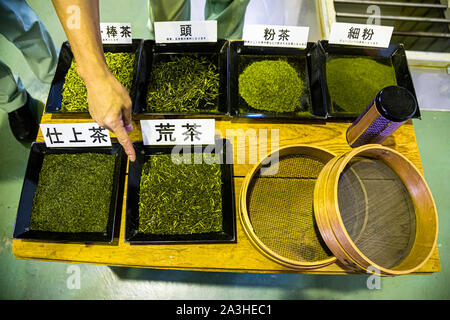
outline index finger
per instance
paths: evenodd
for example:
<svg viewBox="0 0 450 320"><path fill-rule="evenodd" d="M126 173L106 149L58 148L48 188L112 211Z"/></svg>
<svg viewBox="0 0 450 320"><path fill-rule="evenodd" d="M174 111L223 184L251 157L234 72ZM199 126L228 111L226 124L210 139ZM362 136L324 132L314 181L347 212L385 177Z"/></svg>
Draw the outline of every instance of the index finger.
<svg viewBox="0 0 450 320"><path fill-rule="evenodd" d="M136 158L136 154L134 148L126 130L123 126L119 125L110 129L115 133L115 134L119 143L123 146L125 152L128 156L131 162L134 162Z"/></svg>

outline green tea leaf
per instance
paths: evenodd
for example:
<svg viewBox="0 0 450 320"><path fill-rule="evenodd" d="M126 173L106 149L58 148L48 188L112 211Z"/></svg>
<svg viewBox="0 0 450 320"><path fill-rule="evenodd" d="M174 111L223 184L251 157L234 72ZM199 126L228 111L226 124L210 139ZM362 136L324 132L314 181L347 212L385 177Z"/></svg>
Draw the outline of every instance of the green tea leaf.
<svg viewBox="0 0 450 320"><path fill-rule="evenodd" d="M153 155L144 165L140 185L139 220L139 232L150 234L170 235L218 232L222 231L222 185L220 164L194 164L194 153L191 158L191 164L173 162L170 154Z"/></svg>
<svg viewBox="0 0 450 320"><path fill-rule="evenodd" d="M152 70L147 97L147 110L150 112L174 112L217 111L218 107L217 100L219 93L219 76L216 65L204 56L200 56L196 54L190 55L172 55L168 56L168 61L159 61L153 65Z"/></svg>
<svg viewBox="0 0 450 320"><path fill-rule="evenodd" d="M294 112L300 105L300 100L304 84L301 78L297 72L288 62L281 60L265 60L254 62L246 67L239 77L239 93L249 106L255 109L280 113L287 112Z"/></svg>
<svg viewBox="0 0 450 320"><path fill-rule="evenodd" d="M45 155L36 192L33 201L30 229L35 230L55 232L104 232L107 226L113 187L113 180L115 164L115 155L87 153L79 154L51 154Z"/></svg>
<svg viewBox="0 0 450 320"><path fill-rule="evenodd" d="M65 81L63 85L61 107L61 111L66 112L88 112L88 103L87 90L83 81L79 76L77 72L76 61L73 59L70 67L65 77ZM133 84L133 74L135 58L135 53L127 53L129 52L119 53L105 52L105 59L108 67L112 73L117 79L127 90L130 94Z"/></svg>
<svg viewBox="0 0 450 320"><path fill-rule="evenodd" d="M358 114L362 113L365 109L382 89L388 86L397 85L395 71L390 61L388 65L377 62L370 58L358 57L343 57L333 59L326 63L326 71L327 83L330 96L335 112Z"/></svg>

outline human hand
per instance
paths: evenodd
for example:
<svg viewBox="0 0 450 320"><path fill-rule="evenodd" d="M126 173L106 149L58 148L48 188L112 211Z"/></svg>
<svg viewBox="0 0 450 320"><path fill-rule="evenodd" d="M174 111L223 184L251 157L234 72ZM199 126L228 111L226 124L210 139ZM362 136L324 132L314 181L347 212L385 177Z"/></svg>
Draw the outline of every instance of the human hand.
<svg viewBox="0 0 450 320"><path fill-rule="evenodd" d="M115 77L108 71L104 76L87 79L84 79L88 94L89 111L91 116L100 126L108 129L116 135L118 142L123 146L125 153L129 156L130 161L134 162L136 157L135 151L131 141L128 135L133 129L131 118L131 113L132 103L127 91Z"/></svg>

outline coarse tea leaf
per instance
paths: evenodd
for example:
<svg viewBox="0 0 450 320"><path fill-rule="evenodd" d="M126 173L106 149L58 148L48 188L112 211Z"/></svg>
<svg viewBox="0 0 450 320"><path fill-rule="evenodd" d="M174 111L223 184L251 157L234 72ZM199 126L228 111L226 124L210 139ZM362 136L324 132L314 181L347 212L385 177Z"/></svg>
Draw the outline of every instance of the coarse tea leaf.
<svg viewBox="0 0 450 320"><path fill-rule="evenodd" d="M209 58L195 54L185 55L160 55L156 57L165 58L153 64L147 97L147 110L150 112L192 112L217 111L218 107L217 101L219 94L219 75L215 64L211 60L214 56Z"/></svg>
<svg viewBox="0 0 450 320"><path fill-rule="evenodd" d="M255 109L269 111L278 113L289 112L294 112L300 105L300 100L304 84L297 71L286 61L281 60L266 60L254 62L246 67L239 77L239 93L249 106Z"/></svg>
<svg viewBox="0 0 450 320"><path fill-rule="evenodd" d="M30 230L36 230L54 232L67 232L71 233L84 232L104 232L107 226L113 187L113 182L115 163L115 155L91 153L82 153L80 154L48 154L44 156L43 164L39 176L38 186L34 197L30 225Z"/></svg>
<svg viewBox="0 0 450 320"><path fill-rule="evenodd" d="M205 233L222 231L222 185L220 164L212 163L205 161L200 164L195 164L195 155L191 154L191 164L173 162L170 154L152 155L143 167L140 185L139 218L139 232L148 234L171 235Z"/></svg>
<svg viewBox="0 0 450 320"><path fill-rule="evenodd" d="M66 112L88 112L88 103L87 90L83 81L79 76L77 72L76 61L73 59L70 67L65 77L65 81L63 85L61 107L61 111ZM135 58L135 53L124 52L120 53L105 52L105 59L108 67L112 73L117 79L127 90L130 93L132 89L133 81L133 74Z"/></svg>
<svg viewBox="0 0 450 320"><path fill-rule="evenodd" d="M343 57L332 59L326 63L326 70L327 84L331 100L333 104L334 112L350 113L358 115L363 112L381 90L388 86L397 85L395 71L390 61L388 65L376 61L370 58L360 57Z"/></svg>

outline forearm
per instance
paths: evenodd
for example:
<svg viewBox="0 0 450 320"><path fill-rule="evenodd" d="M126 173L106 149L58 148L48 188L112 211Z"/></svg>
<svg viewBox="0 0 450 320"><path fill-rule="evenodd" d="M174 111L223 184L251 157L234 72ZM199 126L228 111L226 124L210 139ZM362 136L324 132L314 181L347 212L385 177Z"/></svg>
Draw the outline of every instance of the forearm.
<svg viewBox="0 0 450 320"><path fill-rule="evenodd" d="M104 56L99 25L99 5L98 0L52 0L54 6L71 46L77 65L77 72L85 82L88 94L89 114L101 126L107 128L116 134L116 138L123 147L131 161L135 161L135 152L131 141L127 133L133 130L131 118L131 111L132 103L127 91L108 69Z"/></svg>
<svg viewBox="0 0 450 320"><path fill-rule="evenodd" d="M98 0L52 0L54 7L66 34L76 61L78 74L83 78L85 82L91 82L89 80L107 76L109 72L104 56L101 38L99 22L99 4Z"/></svg>

